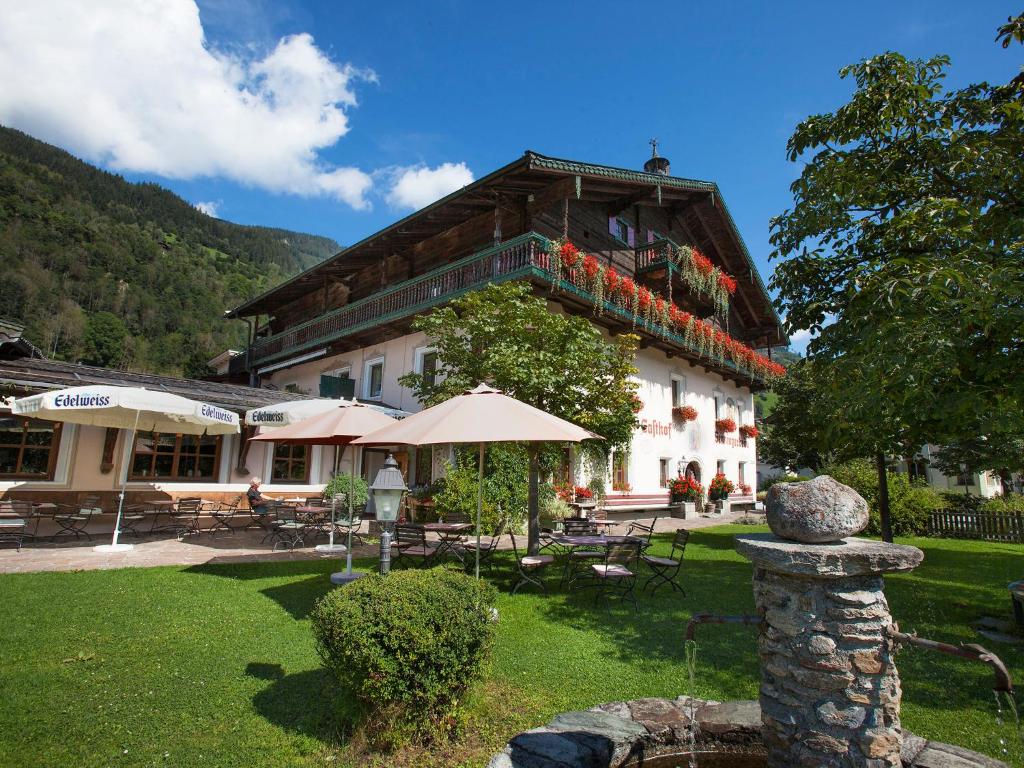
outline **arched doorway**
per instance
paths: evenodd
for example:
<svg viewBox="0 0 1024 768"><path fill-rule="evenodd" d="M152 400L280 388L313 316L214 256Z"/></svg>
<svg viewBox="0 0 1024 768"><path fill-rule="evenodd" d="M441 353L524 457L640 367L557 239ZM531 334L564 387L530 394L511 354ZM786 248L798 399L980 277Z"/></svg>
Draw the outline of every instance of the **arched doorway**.
<svg viewBox="0 0 1024 768"><path fill-rule="evenodd" d="M687 465L684 472L684 477L693 480L699 484L701 481L701 467L697 461L690 461Z"/></svg>

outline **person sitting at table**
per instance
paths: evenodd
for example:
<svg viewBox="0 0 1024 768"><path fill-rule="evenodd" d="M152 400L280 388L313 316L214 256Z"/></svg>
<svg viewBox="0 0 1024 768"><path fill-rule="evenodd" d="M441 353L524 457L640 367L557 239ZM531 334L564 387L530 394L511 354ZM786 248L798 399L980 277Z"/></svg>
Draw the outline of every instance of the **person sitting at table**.
<svg viewBox="0 0 1024 768"><path fill-rule="evenodd" d="M264 515L268 514L270 510L268 505L272 500L266 497L263 497L259 489L262 482L261 478L257 477L253 477L250 481L250 486L246 494L249 505L253 512L260 515Z"/></svg>

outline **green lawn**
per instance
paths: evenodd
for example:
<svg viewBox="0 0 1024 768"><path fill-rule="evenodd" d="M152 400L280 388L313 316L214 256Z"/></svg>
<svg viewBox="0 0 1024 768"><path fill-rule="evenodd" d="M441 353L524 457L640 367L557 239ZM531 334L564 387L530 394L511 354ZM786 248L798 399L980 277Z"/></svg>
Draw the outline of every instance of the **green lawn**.
<svg viewBox="0 0 1024 768"><path fill-rule="evenodd" d="M320 668L306 619L313 602L330 587L325 578L336 562L314 561L1 576L0 592L0 766L347 766L352 754L343 747L351 730L347 697ZM750 565L732 551L732 535L756 529L734 526L694 532L687 555L685 599L663 589L656 598L642 597L638 614L623 606L605 610L580 597L501 594L498 637L487 687L473 697L465 747L406 758L407 764L478 765L514 731L541 723L555 712L620 699L685 693L682 632L692 612L743 613L753 611ZM888 579L888 600L901 627L946 642L979 641L966 624L982 614L1008 616L1007 582L1024 576L1024 547L924 539L909 541L926 550L925 562L916 572ZM899 656L904 690L904 725L915 732L999 756L999 737L1007 739L1010 761L1021 763L1021 746L1008 727L997 730L987 667L909 648ZM697 695L720 699L757 697L755 631L748 627L702 626L699 631ZM1024 680L1022 647L987 643L1007 664L1016 679ZM658 549L668 551L667 537L660 537ZM508 570L495 575L506 587Z"/></svg>

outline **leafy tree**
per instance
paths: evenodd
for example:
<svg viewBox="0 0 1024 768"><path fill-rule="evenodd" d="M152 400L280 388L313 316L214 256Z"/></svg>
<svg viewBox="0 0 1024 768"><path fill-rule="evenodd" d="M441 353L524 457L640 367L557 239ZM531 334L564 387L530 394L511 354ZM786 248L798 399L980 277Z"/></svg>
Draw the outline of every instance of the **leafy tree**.
<svg viewBox="0 0 1024 768"><path fill-rule="evenodd" d="M128 334L124 324L121 319L109 312L99 312L90 316L86 322L84 334L84 351L82 362L92 365L114 368L119 367L125 360L125 345Z"/></svg>
<svg viewBox="0 0 1024 768"><path fill-rule="evenodd" d="M978 431L972 433L966 431L965 436L948 442L941 446L932 463L946 475L957 476L963 471L971 474L987 470L993 470L997 472L1002 483L1004 495L1009 495L1013 490L1012 473L1024 471L1024 435L1004 431L985 434Z"/></svg>
<svg viewBox="0 0 1024 768"><path fill-rule="evenodd" d="M818 472L825 461L823 436L828 419L825 404L821 401L819 384L814 378L815 369L809 360L788 368L786 375L773 384L774 389L771 409L762 422L762 428L757 440L758 459L772 465L797 471L806 466Z"/></svg>
<svg viewBox="0 0 1024 768"><path fill-rule="evenodd" d="M771 222L772 258L781 259L772 281L790 329L808 328L818 333L809 346L833 416L828 443L877 457L883 535L888 539L884 455L928 442L945 443L963 437L966 426L986 434L1008 429L1018 435L1024 428L1024 280L1024 174L1019 173L1024 149L1024 82L995 86L983 83L946 93L942 84L949 61L945 56L914 62L896 53L885 53L840 70L842 78L853 77L858 87L848 103L832 113L812 116L800 123L788 144L789 159L805 164L799 179L793 183L794 206Z"/></svg>
<svg viewBox="0 0 1024 768"><path fill-rule="evenodd" d="M551 312L543 299L532 296L530 286L519 282L490 285L416 320L413 327L427 335L438 350L438 376L410 373L399 380L429 406L438 403L486 381L513 397L604 436L603 450L629 444L635 424L633 401L636 386L630 379L637 340L633 335L622 335L609 345L587 319ZM540 449L535 443L528 446L530 464L528 506L530 552L535 552L539 545L539 503Z"/></svg>

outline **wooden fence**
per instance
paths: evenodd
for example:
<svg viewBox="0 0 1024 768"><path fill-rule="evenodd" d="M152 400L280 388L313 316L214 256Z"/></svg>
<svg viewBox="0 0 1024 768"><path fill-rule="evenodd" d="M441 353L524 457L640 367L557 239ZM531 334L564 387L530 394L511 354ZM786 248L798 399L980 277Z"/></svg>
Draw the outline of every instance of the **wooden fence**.
<svg viewBox="0 0 1024 768"><path fill-rule="evenodd" d="M945 510L935 510L930 513L928 532L932 536L1018 543L1024 543L1024 513L994 513Z"/></svg>

